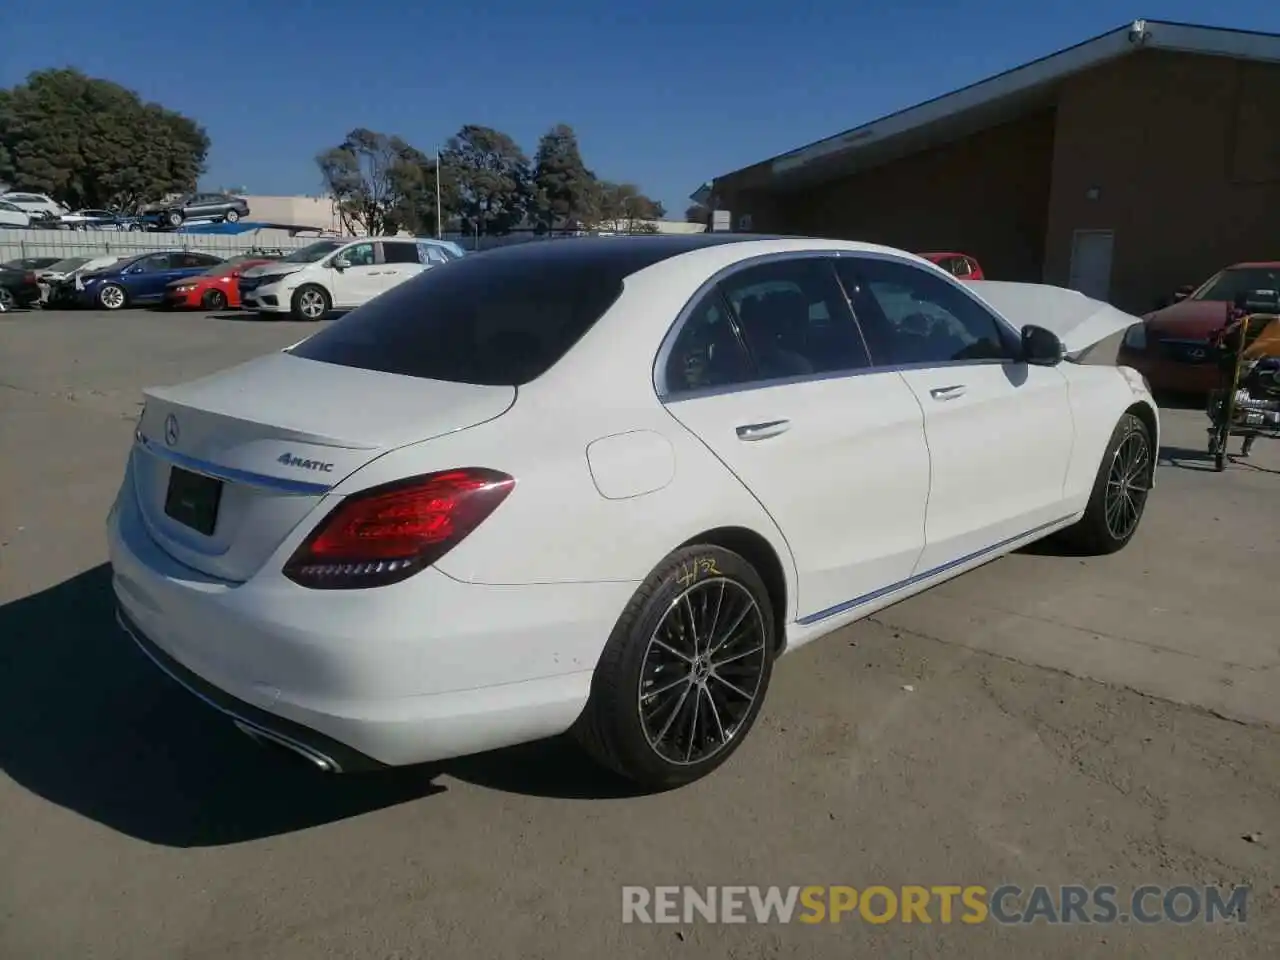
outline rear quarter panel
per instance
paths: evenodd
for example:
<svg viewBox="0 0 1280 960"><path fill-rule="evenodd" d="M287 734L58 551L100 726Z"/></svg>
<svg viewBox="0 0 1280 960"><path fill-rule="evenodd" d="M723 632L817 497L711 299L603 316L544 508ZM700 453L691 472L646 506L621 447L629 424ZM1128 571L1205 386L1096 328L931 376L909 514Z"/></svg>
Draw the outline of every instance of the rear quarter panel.
<svg viewBox="0 0 1280 960"><path fill-rule="evenodd" d="M506 415L488 423L390 452L355 473L332 492L327 502L370 486L407 476L463 466L489 467L514 475L517 486L496 511L435 566L445 574L467 582L495 584L622 581L641 582L670 551L701 533L717 527L744 527L765 537L779 557L789 580L789 596L795 596L790 551L770 517L733 475L654 400L648 409L580 411L548 408L523 395ZM617 451L608 464L596 457L594 477L587 449ZM333 506L322 502L306 529ZM300 540L307 530L299 529L290 540ZM634 444L619 437L637 433Z"/></svg>

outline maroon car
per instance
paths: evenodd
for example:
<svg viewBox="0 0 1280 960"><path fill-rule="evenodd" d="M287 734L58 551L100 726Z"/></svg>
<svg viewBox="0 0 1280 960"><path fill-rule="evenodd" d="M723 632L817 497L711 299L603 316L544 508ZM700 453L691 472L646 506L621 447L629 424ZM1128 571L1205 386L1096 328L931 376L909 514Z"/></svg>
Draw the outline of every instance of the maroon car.
<svg viewBox="0 0 1280 960"><path fill-rule="evenodd" d="M1225 268L1188 294L1178 296L1173 304L1148 314L1125 336L1118 359L1121 364L1135 368L1146 376L1153 389L1161 391L1202 394L1221 385L1221 374L1211 343L1213 334L1225 326L1237 307L1264 310L1273 309L1280 286L1280 261L1241 263ZM1255 307L1255 301L1267 305Z"/></svg>

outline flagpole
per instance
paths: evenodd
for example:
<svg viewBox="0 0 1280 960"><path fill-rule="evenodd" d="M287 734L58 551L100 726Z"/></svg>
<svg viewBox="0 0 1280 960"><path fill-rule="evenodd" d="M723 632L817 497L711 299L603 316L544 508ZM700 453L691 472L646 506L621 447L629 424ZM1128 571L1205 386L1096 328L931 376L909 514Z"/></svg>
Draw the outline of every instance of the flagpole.
<svg viewBox="0 0 1280 960"><path fill-rule="evenodd" d="M439 147L436 151L435 180L436 178L436 235L437 239L443 239L442 228L441 193L441 183L440 154Z"/></svg>

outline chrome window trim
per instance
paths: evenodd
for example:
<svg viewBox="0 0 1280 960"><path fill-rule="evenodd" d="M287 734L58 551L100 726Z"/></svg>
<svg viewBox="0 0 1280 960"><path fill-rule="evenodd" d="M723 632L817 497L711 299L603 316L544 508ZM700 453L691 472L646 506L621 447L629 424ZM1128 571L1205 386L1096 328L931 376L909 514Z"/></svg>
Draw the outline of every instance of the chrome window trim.
<svg viewBox="0 0 1280 960"><path fill-rule="evenodd" d="M146 452L189 471L226 482L237 483L292 495L320 495L328 493L333 485L275 477L255 472L226 467L170 450L139 434L136 441Z"/></svg>
<svg viewBox="0 0 1280 960"><path fill-rule="evenodd" d="M680 310L661 342L652 367L652 381L658 401L666 403L846 377L899 372L911 370L1000 365L1017 361L1010 359L994 359L873 365L784 378L776 378L694 390L669 390L666 381L666 367L672 350L684 326L709 292L717 290L722 282L735 274L757 266L800 259L864 259L885 261L909 267L940 277L978 306L1018 343L1022 334L1005 318L965 287L963 283L935 265L931 272L912 260L891 253L824 248L808 250L775 252L748 257L720 269L703 282ZM836 278L860 336L865 343L865 334L837 270Z"/></svg>

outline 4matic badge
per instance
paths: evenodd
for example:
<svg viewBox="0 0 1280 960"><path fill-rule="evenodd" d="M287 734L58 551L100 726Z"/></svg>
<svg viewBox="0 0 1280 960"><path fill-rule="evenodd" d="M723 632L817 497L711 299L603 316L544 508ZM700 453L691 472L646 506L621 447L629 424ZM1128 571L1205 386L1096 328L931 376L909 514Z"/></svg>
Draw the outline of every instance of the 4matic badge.
<svg viewBox="0 0 1280 960"><path fill-rule="evenodd" d="M334 463L301 458L289 453L285 453L276 459L281 465L327 473L333 471Z"/></svg>

